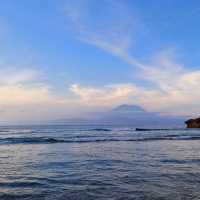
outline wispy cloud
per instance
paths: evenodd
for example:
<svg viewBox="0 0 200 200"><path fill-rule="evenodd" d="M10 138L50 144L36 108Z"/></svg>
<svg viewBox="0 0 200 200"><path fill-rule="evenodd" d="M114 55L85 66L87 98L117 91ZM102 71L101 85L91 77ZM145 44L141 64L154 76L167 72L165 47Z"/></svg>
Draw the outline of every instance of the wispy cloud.
<svg viewBox="0 0 200 200"><path fill-rule="evenodd" d="M0 71L0 84L3 85L10 85L19 84L31 81L35 79L36 76L37 78L38 72L34 71L36 70L26 69L20 70L16 68L11 67L13 68L5 67L7 68L1 68Z"/></svg>
<svg viewBox="0 0 200 200"><path fill-rule="evenodd" d="M130 102L142 105L149 109L161 111L176 114L196 114L199 112L195 109L200 106L200 93L196 90L200 82L200 71L189 71L187 67L175 61L175 51L171 51L167 50L161 53L155 52L158 56L154 58L152 62L144 63L130 53L130 47L134 48L135 34L138 30L138 26L140 21L138 16L132 14L126 6L125 1L104 1L104 5L107 9L110 5L114 14L117 13L120 15L107 17L107 20L113 22L108 25L103 25L102 29L91 25L86 17L86 13L89 13L87 5L81 7L81 10L76 6L67 5L66 14L69 20L74 26L75 36L81 41L94 46L114 55L119 57L132 66L140 69L140 79L148 82L151 87L139 86L134 81L128 84L122 83L111 87L109 86L105 86L101 88L86 87L75 85L70 89L84 101L90 102L89 105L95 102L99 105L106 104L108 105L126 102Z"/></svg>
<svg viewBox="0 0 200 200"><path fill-rule="evenodd" d="M135 38L134 37L139 30L138 30L141 26L141 22L139 18L130 11L128 7L121 1L102 1L103 8L100 8L99 13L100 11L100 19L94 22L93 23L91 15L88 18L87 14L91 12L90 8L88 4L90 5L91 1L84 1L88 2L83 5L77 4L70 4L66 5L65 13L70 24L73 28L73 32L77 38L81 41L97 47L105 51L121 58L128 63L135 66L142 68L145 66L135 58L129 54L129 50L135 42ZM110 16L103 20L103 19L106 15ZM107 23L103 23L104 20Z"/></svg>
<svg viewBox="0 0 200 200"><path fill-rule="evenodd" d="M200 105L200 93L196 90L199 86L200 80L200 71L196 71L188 72L184 67L170 59L167 55L165 58L162 54L162 57L156 61L156 64L154 68L150 68L144 72L143 79L148 80L153 86L149 88L132 83L127 84L123 84L101 87L103 88L86 87L74 85L71 89L74 93L80 97L80 102L90 105L103 106L113 106L117 105L121 103L131 103L140 105L144 106L147 110L164 112L164 113L176 115L195 115L199 114L199 110L197 109Z"/></svg>

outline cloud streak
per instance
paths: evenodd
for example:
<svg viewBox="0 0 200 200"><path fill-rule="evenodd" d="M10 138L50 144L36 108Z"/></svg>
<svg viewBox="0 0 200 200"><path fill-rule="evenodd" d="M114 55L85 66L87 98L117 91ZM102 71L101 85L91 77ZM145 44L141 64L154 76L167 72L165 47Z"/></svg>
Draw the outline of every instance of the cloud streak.
<svg viewBox="0 0 200 200"><path fill-rule="evenodd" d="M175 52L166 51L163 53L154 52L159 55L151 62L145 64L133 56L131 56L130 49L133 45L135 32L137 32L138 27L138 16L132 15L122 1L114 1L118 3L116 4L112 1L105 1L104 4L106 8L111 6L115 13L123 13L118 22L118 16L107 19L112 21L112 25L102 27L103 31L99 31L98 28L94 28L87 23L85 15L88 12L87 7L80 11L77 7L69 6L67 7L66 14L71 22L74 26L77 38L81 41L94 46L120 58L134 67L137 67L140 71L140 79L148 82L151 87L139 86L134 81L131 83L122 83L112 86L105 86L101 88L86 87L75 85L71 86L71 91L78 95L83 102L87 102L88 104L109 105L114 105L120 103L129 102L142 105L148 109L153 110L161 111L173 114L198 114L199 111L195 109L200 106L200 93L195 90L199 87L200 81L200 73L198 70L194 71L190 71L180 63L175 62L174 56ZM116 32L116 26L118 27Z"/></svg>
<svg viewBox="0 0 200 200"><path fill-rule="evenodd" d="M65 13L69 22L74 29L72 30L75 34L77 39L88 44L95 46L105 51L121 58L128 63L137 67L142 68L145 66L141 63L135 58L129 55L129 50L135 41L133 37L137 33L140 26L141 26L141 22L137 16L133 14L133 12L129 10L127 6L121 1L102 1L104 7L100 8L99 12L107 14L113 13L109 17L105 18L106 24L102 24L104 20L104 16L100 15L99 21L91 22L92 17L87 17L87 13L91 13L90 12L88 4L91 4L91 1L84 1L86 2L83 7L83 5L71 4L71 2L66 6ZM105 13L106 9L108 11Z"/></svg>

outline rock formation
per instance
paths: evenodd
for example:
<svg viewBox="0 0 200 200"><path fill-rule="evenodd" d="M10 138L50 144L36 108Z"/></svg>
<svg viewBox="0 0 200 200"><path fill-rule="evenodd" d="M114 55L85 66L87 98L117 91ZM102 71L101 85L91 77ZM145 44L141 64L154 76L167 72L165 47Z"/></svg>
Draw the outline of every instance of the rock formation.
<svg viewBox="0 0 200 200"><path fill-rule="evenodd" d="M187 128L200 128L200 118L195 118L197 119L190 119L186 121L185 122L187 126Z"/></svg>

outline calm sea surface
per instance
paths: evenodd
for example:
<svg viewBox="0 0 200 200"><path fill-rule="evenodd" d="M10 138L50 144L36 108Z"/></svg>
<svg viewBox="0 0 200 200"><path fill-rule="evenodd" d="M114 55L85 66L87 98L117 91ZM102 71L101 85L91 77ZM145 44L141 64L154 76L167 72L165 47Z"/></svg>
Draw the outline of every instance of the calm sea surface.
<svg viewBox="0 0 200 200"><path fill-rule="evenodd" d="M142 200L175 200L200 199L200 130L174 130L152 131L144 131L136 132L134 128L127 127L77 126L35 126L15 127L0 127L0 200L8 199L27 200L100 200L127 200L131 199Z"/></svg>

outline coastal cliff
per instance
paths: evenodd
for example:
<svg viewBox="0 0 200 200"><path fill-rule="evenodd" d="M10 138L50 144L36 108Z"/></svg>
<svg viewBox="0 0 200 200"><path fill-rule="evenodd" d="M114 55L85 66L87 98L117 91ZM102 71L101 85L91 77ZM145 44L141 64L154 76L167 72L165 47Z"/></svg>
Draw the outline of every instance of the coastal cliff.
<svg viewBox="0 0 200 200"><path fill-rule="evenodd" d="M200 128L200 118L195 118L197 119L190 119L186 121L185 120L185 124L187 125L187 128Z"/></svg>

